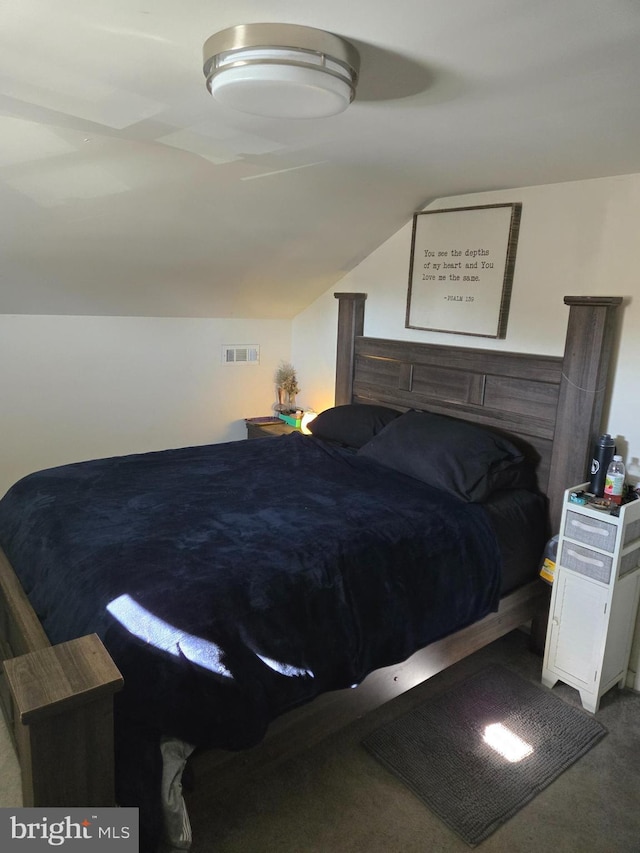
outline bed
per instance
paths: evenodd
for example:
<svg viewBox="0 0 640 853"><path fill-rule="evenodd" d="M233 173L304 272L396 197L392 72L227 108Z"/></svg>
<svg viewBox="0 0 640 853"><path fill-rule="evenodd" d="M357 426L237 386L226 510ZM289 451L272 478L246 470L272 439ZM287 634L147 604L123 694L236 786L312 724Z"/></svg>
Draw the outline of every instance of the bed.
<svg viewBox="0 0 640 853"><path fill-rule="evenodd" d="M365 294L338 294L336 408L318 418L314 433L94 461L40 472L17 483L0 505L1 651L4 662L3 707L14 734L22 772L24 805L140 805L148 850L156 843L155 829L162 821L155 783L162 778L161 735L198 747L192 759L202 786L237 750L250 750L258 762L319 736L530 620L546 596L536 570L546 537L558 526L561 493L568 484L583 481L592 442L599 430L619 298L567 297L569 318L564 357L559 358L366 338L363 334ZM454 425L462 451L481 434L479 447L467 456L472 466L480 460L489 436L490 460L479 473L459 463L442 478L440 453L432 454L422 472L422 450ZM507 536L518 518L520 546ZM212 519L209 509L214 491L221 507ZM210 570L213 553L218 570L214 586ZM123 542L121 528L133 522Z"/></svg>

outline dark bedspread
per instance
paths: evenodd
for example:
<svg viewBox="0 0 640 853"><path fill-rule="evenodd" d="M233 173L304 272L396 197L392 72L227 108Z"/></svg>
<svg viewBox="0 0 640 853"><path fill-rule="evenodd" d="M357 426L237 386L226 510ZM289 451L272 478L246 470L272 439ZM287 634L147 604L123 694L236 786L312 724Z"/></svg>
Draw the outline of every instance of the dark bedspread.
<svg viewBox="0 0 640 853"><path fill-rule="evenodd" d="M42 471L20 480L0 502L0 542L53 643L96 631L125 677L125 688L117 698L118 731L125 741L134 730L175 735L195 744L235 749L257 744L273 717L325 691L356 684L372 669L402 660L418 648L497 609L500 580L499 550L485 511L318 439L296 433L283 437L188 448L79 463Z"/></svg>

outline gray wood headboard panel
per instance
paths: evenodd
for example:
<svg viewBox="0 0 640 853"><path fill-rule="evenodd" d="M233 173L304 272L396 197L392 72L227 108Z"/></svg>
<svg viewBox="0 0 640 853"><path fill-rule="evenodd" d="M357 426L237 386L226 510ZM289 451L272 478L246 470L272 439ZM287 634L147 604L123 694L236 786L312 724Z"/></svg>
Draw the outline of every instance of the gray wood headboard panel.
<svg viewBox="0 0 640 853"><path fill-rule="evenodd" d="M585 479L592 445L599 432L614 334L616 309L623 300L619 297L564 297L570 309L564 357L536 355L372 338L353 331L363 324L365 294L335 294L339 301L337 387L343 390L335 403L379 403L403 410L412 409L427 410L472 421L510 436L537 462L538 484L549 500L551 530L558 529L562 490Z"/></svg>

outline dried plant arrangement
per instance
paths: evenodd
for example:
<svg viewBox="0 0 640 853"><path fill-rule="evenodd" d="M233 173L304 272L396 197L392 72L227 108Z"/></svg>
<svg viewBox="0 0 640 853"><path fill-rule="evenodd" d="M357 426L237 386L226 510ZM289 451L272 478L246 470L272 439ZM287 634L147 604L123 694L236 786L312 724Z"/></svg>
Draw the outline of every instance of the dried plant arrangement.
<svg viewBox="0 0 640 853"><path fill-rule="evenodd" d="M294 411L296 407L296 403L295 398L300 390L295 369L291 363L287 362L281 362L275 373L274 378L276 386L277 396L276 411L283 413Z"/></svg>
<svg viewBox="0 0 640 853"><path fill-rule="evenodd" d="M300 392L295 369L292 364L285 362L281 362L275 373L275 383L278 388L282 388L290 397L294 397Z"/></svg>

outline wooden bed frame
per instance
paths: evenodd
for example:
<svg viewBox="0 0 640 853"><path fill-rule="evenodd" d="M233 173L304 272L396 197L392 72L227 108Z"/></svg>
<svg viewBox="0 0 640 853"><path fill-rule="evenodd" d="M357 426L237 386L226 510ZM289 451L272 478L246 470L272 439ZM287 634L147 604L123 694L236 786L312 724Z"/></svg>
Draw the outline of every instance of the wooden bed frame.
<svg viewBox="0 0 640 853"><path fill-rule="evenodd" d="M379 403L400 409L425 409L474 421L519 439L538 462L539 487L549 498L550 531L557 530L563 489L585 479L591 447L599 432L620 297L565 297L570 310L564 357L550 357L363 337L365 293L339 293L336 383L336 403ZM113 694L122 687L123 679L95 634L52 647L4 554L0 550L0 655L4 663L4 678L0 680L0 700L13 735L21 769L24 806L113 806ZM213 786L221 766L233 762L254 768L292 754L530 620L548 592L538 579L503 598L498 612L420 651L402 664L375 671L356 690L334 691L274 721L263 745L239 754L216 751L191 757L202 786Z"/></svg>

